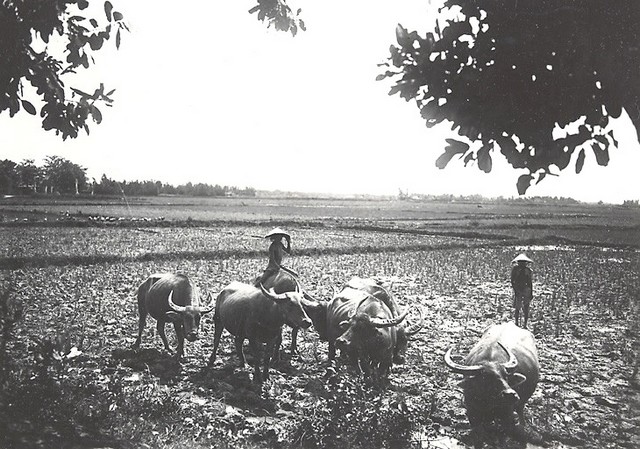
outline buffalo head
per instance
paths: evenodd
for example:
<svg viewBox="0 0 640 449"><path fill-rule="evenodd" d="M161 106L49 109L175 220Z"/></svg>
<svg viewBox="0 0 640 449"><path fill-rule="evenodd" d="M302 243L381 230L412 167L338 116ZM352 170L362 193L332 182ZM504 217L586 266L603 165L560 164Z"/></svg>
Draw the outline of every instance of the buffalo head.
<svg viewBox="0 0 640 449"><path fill-rule="evenodd" d="M446 365L453 371L465 376L460 385L463 387L467 409L471 416L484 413L501 417L508 417L513 413L515 405L521 400L514 388L527 380L523 374L515 372L518 365L518 360L512 351L501 343L496 343L505 351L509 360L505 362L497 362L490 359L475 365L465 365L452 361L452 354L453 348L449 349L444 357Z"/></svg>
<svg viewBox="0 0 640 449"><path fill-rule="evenodd" d="M183 322L185 338L190 341L194 341L197 340L201 316L215 310L211 300L211 294L208 295L208 306L204 307L197 305L178 305L173 302L173 290L169 293L168 300L168 304L171 310L166 312L166 315L169 320L173 322ZM197 296L196 297L196 304L198 303Z"/></svg>
<svg viewBox="0 0 640 449"><path fill-rule="evenodd" d="M272 287L268 290L260 283L260 288L264 296L272 300L277 304L279 309L283 314L287 323L291 323L293 326L305 329L309 328L312 323L302 306L303 294L298 291L286 292L277 294Z"/></svg>

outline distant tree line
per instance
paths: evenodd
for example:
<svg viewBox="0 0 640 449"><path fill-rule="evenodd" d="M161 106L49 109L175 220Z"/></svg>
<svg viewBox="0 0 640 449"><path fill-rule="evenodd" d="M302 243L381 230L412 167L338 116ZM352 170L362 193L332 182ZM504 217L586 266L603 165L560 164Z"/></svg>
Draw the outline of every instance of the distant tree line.
<svg viewBox="0 0 640 449"><path fill-rule="evenodd" d="M94 179L90 181L87 177L85 168L66 159L56 156L49 156L45 160L43 165L39 166L31 159L26 159L19 163L6 159L0 161L0 194L4 195L27 194L73 194L147 196L156 196L162 194L192 196L255 196L256 192L254 188L247 187L242 189L231 186L212 185L203 183L192 184L190 181L186 184L175 186L157 181L150 180L144 181L116 181L103 174L99 182Z"/></svg>
<svg viewBox="0 0 640 449"><path fill-rule="evenodd" d="M579 204L580 202L572 198L557 196L552 197L548 196L514 197L510 197L506 198L502 196L489 198L478 194L466 195L440 194L441 195L421 194L410 194L401 190L397 198L402 200L425 201L471 203L502 204L509 204L513 203L522 204Z"/></svg>

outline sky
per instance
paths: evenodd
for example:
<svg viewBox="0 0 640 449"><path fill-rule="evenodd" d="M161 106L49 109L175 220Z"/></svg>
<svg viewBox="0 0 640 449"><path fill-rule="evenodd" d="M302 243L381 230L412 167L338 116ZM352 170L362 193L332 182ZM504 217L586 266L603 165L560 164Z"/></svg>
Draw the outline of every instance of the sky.
<svg viewBox="0 0 640 449"><path fill-rule="evenodd" d="M102 108L103 123L91 127L91 134L66 141L41 129L38 119L22 112L13 118L0 114L0 157L18 162L29 157L40 164L47 155L58 155L86 167L89 178L100 179L103 173L115 180L158 180L178 185L189 181L260 189L325 193L396 195L400 189L411 194L435 194L517 196L516 180L524 171L510 168L502 156L494 152L492 173L486 174L454 158L445 170L436 169L435 161L445 148L445 138L454 137L448 125L427 129L414 103L388 96L389 82L375 81L395 39L395 26L399 23L410 29L427 30L432 22L434 7L428 0L348 0L298 1L308 30L295 36L269 29L248 12L255 0L214 1L112 0L116 10L122 10L131 32L123 35L119 52L111 47L96 54L97 64L78 76L76 83L90 91L102 81L108 90L115 88L113 108ZM589 153L580 176L571 168L530 188L527 195L572 197L581 201L618 203L628 199L640 199L640 188L635 171L640 165L640 146L627 116L616 122L619 148L610 150L610 165L600 168Z"/></svg>

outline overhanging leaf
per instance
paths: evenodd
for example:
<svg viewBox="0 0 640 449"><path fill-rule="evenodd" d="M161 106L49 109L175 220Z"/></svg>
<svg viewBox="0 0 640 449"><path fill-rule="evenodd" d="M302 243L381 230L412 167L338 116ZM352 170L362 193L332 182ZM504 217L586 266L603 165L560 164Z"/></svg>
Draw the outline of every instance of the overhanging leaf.
<svg viewBox="0 0 640 449"><path fill-rule="evenodd" d="M30 114L32 115L36 115L36 111L35 107L28 101L26 100L21 100L22 105L25 110L26 111Z"/></svg>
<svg viewBox="0 0 640 449"><path fill-rule="evenodd" d="M112 14L113 6L110 1L106 1L104 4L104 8L107 19L107 20L111 22L112 20Z"/></svg>
<svg viewBox="0 0 640 449"><path fill-rule="evenodd" d="M585 153L584 149L581 149L576 162L576 173L579 174L582 170L585 158Z"/></svg>
<svg viewBox="0 0 640 449"><path fill-rule="evenodd" d="M548 172L541 172L538 176L538 178L536 182L536 186L538 184L546 177L547 173Z"/></svg>
<svg viewBox="0 0 640 449"><path fill-rule="evenodd" d="M524 174L519 177L517 183L517 188L519 195L524 195L531 184L532 179L533 181L533 177L529 174Z"/></svg>
<svg viewBox="0 0 640 449"><path fill-rule="evenodd" d="M596 158L597 163L601 166L605 166L608 164L609 160L609 156L607 148L602 149L598 143L595 143L591 145Z"/></svg>
<svg viewBox="0 0 640 449"><path fill-rule="evenodd" d="M486 173L490 172L492 168L492 159L490 153L492 147L491 143L485 145L478 151L477 155L478 165L479 169Z"/></svg>
<svg viewBox="0 0 640 449"><path fill-rule="evenodd" d="M436 166L441 169L444 169L451 159L451 158L457 154L463 154L469 149L469 145L463 142L453 139L445 139L449 145L445 147L445 151L436 161Z"/></svg>

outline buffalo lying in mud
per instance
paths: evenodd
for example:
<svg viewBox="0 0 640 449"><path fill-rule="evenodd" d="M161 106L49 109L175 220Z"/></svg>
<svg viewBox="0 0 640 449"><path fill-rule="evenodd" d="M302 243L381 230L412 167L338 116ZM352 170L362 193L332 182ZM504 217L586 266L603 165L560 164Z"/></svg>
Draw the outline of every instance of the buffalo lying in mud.
<svg viewBox="0 0 640 449"><path fill-rule="evenodd" d="M453 347L449 349L444 356L445 363L452 371L464 375L461 385L464 393L464 401L469 421L477 440L481 439L485 424L497 421L504 425L518 437L524 436L524 408L527 401L536 389L539 377L539 365L535 341L531 332L520 328L512 322L489 326L480 339L472 348L462 364L453 361L452 356Z"/></svg>
<svg viewBox="0 0 640 449"><path fill-rule="evenodd" d="M203 307L199 306L199 297L198 290L190 281L186 275L173 273L150 275L139 287L137 293L137 299L139 315L139 325L138 336L133 346L134 350L139 348L148 313L157 321L157 330L167 351L171 351L165 332L165 324L170 321L174 324L177 340L176 358L179 360L184 355L184 339L191 341L197 340L201 316L212 311L212 306Z"/></svg>
<svg viewBox="0 0 640 449"><path fill-rule="evenodd" d="M284 324L290 323L294 326L305 329L310 327L311 321L301 306L302 294L298 292L287 292L279 294L262 286L258 288L252 285L237 282L233 282L221 291L216 300L216 309L214 317L214 344L213 351L209 360L209 367L214 363L223 328L235 336L236 352L241 364L246 364L243 349L244 340L248 339L255 356L254 369L254 380L258 383L268 378L271 358ZM260 372L260 361L263 361L263 373ZM263 351L265 342L267 346L266 352Z"/></svg>

